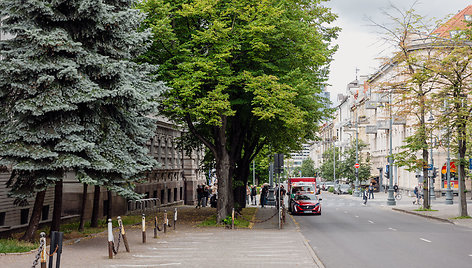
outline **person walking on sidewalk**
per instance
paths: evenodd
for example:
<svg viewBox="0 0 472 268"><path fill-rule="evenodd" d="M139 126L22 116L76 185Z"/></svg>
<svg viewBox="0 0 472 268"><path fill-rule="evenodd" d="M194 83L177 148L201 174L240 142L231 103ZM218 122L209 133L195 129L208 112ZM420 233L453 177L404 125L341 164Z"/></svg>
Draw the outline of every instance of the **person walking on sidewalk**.
<svg viewBox="0 0 472 268"><path fill-rule="evenodd" d="M366 188L362 191L363 195L363 200L364 200L363 204L366 205L368 197L367 199L367 188Z"/></svg>
<svg viewBox="0 0 472 268"><path fill-rule="evenodd" d="M201 185L197 185L197 203L196 208L200 208L202 204L201 204L203 196L203 189Z"/></svg>
<svg viewBox="0 0 472 268"><path fill-rule="evenodd" d="M374 195L373 191L374 193L374 187L372 182L369 186L368 190L369 190L368 200L369 198L370 200L372 196L372 199L374 199Z"/></svg>
<svg viewBox="0 0 472 268"><path fill-rule="evenodd" d="M251 191L248 184L246 186L246 204L249 205L249 202Z"/></svg>
<svg viewBox="0 0 472 268"><path fill-rule="evenodd" d="M260 202L262 209L265 206L266 202L266 201L268 190L267 186L263 185L261 191L260 198Z"/></svg>
<svg viewBox="0 0 472 268"><path fill-rule="evenodd" d="M253 185L251 185L251 203L254 205L256 205L256 200L257 190L255 186Z"/></svg>

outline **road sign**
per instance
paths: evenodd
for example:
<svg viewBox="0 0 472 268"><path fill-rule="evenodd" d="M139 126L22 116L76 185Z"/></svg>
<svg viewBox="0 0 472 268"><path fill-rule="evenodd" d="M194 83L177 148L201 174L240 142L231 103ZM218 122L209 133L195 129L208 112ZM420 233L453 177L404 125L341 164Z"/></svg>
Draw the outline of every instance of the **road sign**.
<svg viewBox="0 0 472 268"><path fill-rule="evenodd" d="M359 165L361 164L357 163L353 166L357 169L361 166Z"/></svg>
<svg viewBox="0 0 472 268"><path fill-rule="evenodd" d="M469 170L472 170L472 158L469 158Z"/></svg>
<svg viewBox="0 0 472 268"><path fill-rule="evenodd" d="M433 164L428 164L428 170L433 170Z"/></svg>

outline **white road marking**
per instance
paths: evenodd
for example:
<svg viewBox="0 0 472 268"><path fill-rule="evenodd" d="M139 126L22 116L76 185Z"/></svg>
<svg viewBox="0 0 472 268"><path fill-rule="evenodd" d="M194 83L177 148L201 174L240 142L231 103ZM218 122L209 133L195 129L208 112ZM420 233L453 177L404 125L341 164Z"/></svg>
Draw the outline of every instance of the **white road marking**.
<svg viewBox="0 0 472 268"><path fill-rule="evenodd" d="M374 222L370 220L368 220L369 223L374 224Z"/></svg>
<svg viewBox="0 0 472 268"><path fill-rule="evenodd" d="M354 217L359 218L359 216L357 215Z"/></svg>
<svg viewBox="0 0 472 268"><path fill-rule="evenodd" d="M344 213L349 213L346 211L344 211Z"/></svg>
<svg viewBox="0 0 472 268"><path fill-rule="evenodd" d="M393 231L397 231L397 229L392 228L388 228L388 229Z"/></svg>
<svg viewBox="0 0 472 268"><path fill-rule="evenodd" d="M430 243L433 241L426 240L428 239L420 238L420 240Z"/></svg>
<svg viewBox="0 0 472 268"><path fill-rule="evenodd" d="M472 254L469 254L470 257L472 257Z"/></svg>
<svg viewBox="0 0 472 268"><path fill-rule="evenodd" d="M168 266L179 265L183 265L180 263L164 263L166 264L162 264L148 265L150 264L142 265L132 265L128 264L120 265L113 265L110 267L157 267Z"/></svg>

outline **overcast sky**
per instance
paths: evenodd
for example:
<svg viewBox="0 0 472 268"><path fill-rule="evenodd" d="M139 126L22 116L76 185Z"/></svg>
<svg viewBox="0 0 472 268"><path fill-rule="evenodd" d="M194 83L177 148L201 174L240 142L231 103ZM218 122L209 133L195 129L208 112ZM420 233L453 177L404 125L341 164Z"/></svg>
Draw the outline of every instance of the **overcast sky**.
<svg viewBox="0 0 472 268"><path fill-rule="evenodd" d="M356 68L359 69L359 75L368 75L375 72L380 63L380 61L375 59L387 55L381 53L389 48L379 39L378 30L365 18L370 17L375 21L380 22L385 21L385 15L382 14L382 10L387 10L391 4L403 9L408 9L414 2L414 0L332 0L325 2L324 5L332 8L333 12L339 16L335 25L341 27L342 31L335 43L340 46L334 57L334 62L331 63L329 85L327 89L331 94L331 101L336 102L338 93L345 93L346 85L356 78ZM415 7L418 13L424 16L438 18L443 18L449 15L454 15L472 3L472 1L458 0L420 0Z"/></svg>

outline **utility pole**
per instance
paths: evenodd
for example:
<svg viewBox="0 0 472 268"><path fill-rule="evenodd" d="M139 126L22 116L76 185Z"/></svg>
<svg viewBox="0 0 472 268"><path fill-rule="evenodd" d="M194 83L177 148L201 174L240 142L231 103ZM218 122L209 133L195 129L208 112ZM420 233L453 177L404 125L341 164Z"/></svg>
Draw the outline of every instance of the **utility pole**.
<svg viewBox="0 0 472 268"><path fill-rule="evenodd" d="M392 156L393 152L392 147L393 122L392 111L392 100L391 91L390 89L389 96L390 115L389 134L389 155L388 159L389 165L389 187L388 192L387 205L396 205L396 202L394 196L393 181L392 177L393 173L393 160Z"/></svg>

